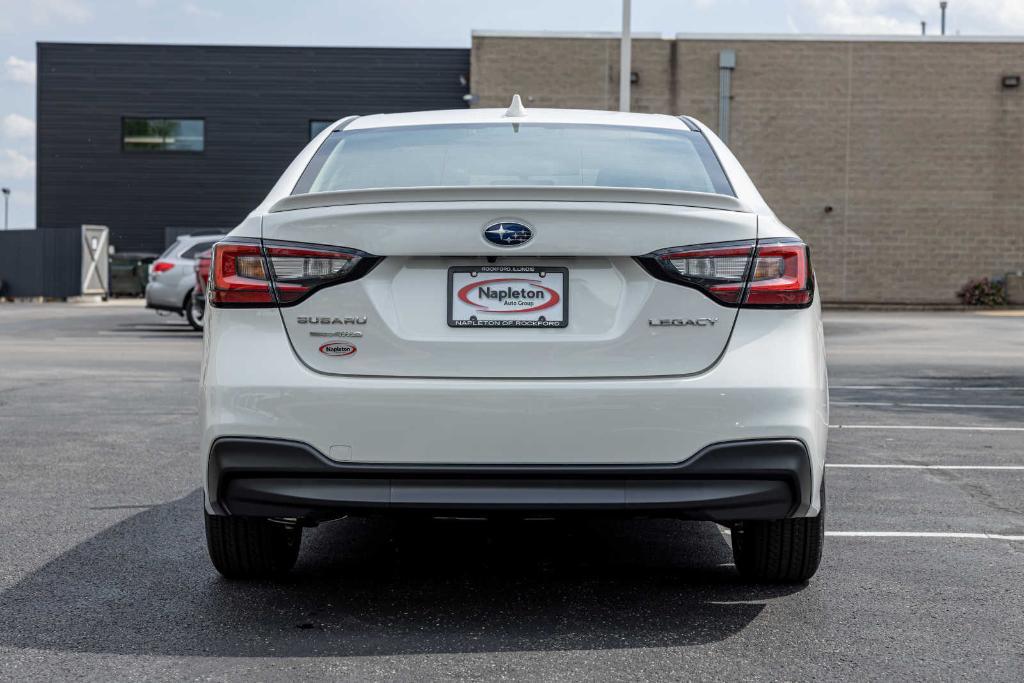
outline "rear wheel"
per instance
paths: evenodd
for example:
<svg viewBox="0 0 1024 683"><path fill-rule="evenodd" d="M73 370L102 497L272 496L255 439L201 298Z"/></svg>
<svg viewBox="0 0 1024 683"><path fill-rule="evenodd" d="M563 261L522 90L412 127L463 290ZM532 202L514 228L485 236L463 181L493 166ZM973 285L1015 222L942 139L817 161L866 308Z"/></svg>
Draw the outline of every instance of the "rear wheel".
<svg viewBox="0 0 1024 683"><path fill-rule="evenodd" d="M204 322L204 307L193 293L187 297L184 308L185 316L189 324L197 331L202 331Z"/></svg>
<svg viewBox="0 0 1024 683"><path fill-rule="evenodd" d="M771 583L801 583L810 579L816 572L819 566L823 547L825 520L825 500L823 487L821 501L821 509L817 517L777 520L767 520L747 521L736 524L732 530L732 544L735 563L741 576L752 581Z"/></svg>
<svg viewBox="0 0 1024 683"><path fill-rule="evenodd" d="M206 513L206 533L208 550L212 563L220 574L229 579L252 579L280 577L287 573L294 565L298 556L301 540L302 529L260 518L219 516Z"/></svg>

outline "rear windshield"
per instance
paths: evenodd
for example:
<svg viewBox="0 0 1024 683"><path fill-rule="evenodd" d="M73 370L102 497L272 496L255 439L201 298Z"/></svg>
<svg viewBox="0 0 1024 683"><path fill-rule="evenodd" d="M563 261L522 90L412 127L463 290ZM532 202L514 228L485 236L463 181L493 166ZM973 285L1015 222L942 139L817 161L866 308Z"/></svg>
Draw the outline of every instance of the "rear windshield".
<svg viewBox="0 0 1024 683"><path fill-rule="evenodd" d="M181 244L180 240L176 240L157 258L161 259L168 258L179 248Z"/></svg>
<svg viewBox="0 0 1024 683"><path fill-rule="evenodd" d="M690 131L603 125L506 123L498 124L465 124L395 127L334 132L322 144L298 182L293 194L376 188L495 186L543 186L643 188L734 194L717 158L702 134Z"/></svg>

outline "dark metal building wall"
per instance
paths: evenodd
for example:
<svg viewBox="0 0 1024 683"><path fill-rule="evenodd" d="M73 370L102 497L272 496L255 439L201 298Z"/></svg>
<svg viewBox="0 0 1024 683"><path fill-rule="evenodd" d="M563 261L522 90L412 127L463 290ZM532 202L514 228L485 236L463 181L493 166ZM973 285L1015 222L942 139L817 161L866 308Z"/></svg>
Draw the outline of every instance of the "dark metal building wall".
<svg viewBox="0 0 1024 683"><path fill-rule="evenodd" d="M0 231L0 296L13 297L62 297L75 296L81 293L81 226L74 229L47 229Z"/></svg>
<svg viewBox="0 0 1024 683"><path fill-rule="evenodd" d="M109 225L112 244L120 251L162 251L166 227L230 228L236 225L262 198L294 156L308 141L310 120L334 120L347 115L463 107L469 74L469 49L310 48L39 43L38 56L37 226L78 229L83 223ZM120 122L124 116L205 119L205 150L199 153L122 151Z"/></svg>

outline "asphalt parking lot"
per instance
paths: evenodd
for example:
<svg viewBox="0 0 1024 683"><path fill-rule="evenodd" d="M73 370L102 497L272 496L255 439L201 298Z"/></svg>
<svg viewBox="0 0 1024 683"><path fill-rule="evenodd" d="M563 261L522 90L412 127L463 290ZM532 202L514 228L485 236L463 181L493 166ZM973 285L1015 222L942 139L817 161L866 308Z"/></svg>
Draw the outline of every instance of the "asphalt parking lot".
<svg viewBox="0 0 1024 683"><path fill-rule="evenodd" d="M727 536L714 524L667 521L490 523L342 520L308 533L296 571L286 583L228 583L207 562L202 529L195 414L201 337L176 318L160 318L136 304L0 304L0 679L203 679L226 680L506 678L541 680L628 679L1023 679L1024 671L1024 317L952 313L835 312L826 315L833 406L829 453L829 530L822 569L806 587L766 588L743 584L734 573Z"/></svg>

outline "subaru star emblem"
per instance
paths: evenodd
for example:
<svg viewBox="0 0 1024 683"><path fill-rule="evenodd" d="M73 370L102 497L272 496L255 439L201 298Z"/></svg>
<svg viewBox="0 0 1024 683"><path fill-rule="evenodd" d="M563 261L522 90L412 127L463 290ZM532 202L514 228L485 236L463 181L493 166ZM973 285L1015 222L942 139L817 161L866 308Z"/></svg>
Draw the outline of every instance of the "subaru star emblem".
<svg viewBox="0 0 1024 683"><path fill-rule="evenodd" d="M532 239L533 235L533 231L528 227L519 223L509 222L499 222L487 226L484 230L484 238L489 242L498 246L507 247L517 246L525 243Z"/></svg>

